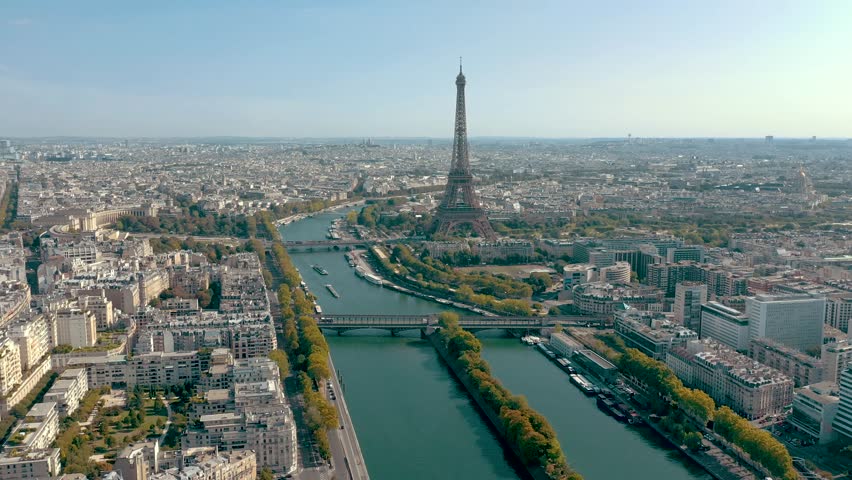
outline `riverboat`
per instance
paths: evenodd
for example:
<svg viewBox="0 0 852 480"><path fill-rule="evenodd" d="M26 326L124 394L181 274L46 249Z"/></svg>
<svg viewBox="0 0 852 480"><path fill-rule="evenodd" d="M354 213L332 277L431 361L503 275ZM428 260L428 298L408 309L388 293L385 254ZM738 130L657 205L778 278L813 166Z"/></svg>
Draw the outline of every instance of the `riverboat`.
<svg viewBox="0 0 852 480"><path fill-rule="evenodd" d="M614 402L601 393L597 399L597 405L600 410L614 418L619 421L626 422L627 420L627 415L619 409L615 402Z"/></svg>
<svg viewBox="0 0 852 480"><path fill-rule="evenodd" d="M595 393L594 385L581 375L577 374L573 374L569 376L572 383L573 383L581 389L582 392L588 396L594 395Z"/></svg>
<svg viewBox="0 0 852 480"><path fill-rule="evenodd" d="M521 342L526 344L529 345L534 345L542 343L542 339L536 336L532 335L526 335L521 337Z"/></svg>
<svg viewBox="0 0 852 480"><path fill-rule="evenodd" d="M329 275L329 272L319 265L312 265L311 268L321 275Z"/></svg>
<svg viewBox="0 0 852 480"><path fill-rule="evenodd" d="M317 304L314 307L316 314L322 315L322 310L321 306Z"/></svg>
<svg viewBox="0 0 852 480"><path fill-rule="evenodd" d="M373 284L381 286L383 284L383 280L379 277L373 274L365 274L364 277L367 281Z"/></svg>
<svg viewBox="0 0 852 480"><path fill-rule="evenodd" d="M334 288L331 284L326 284L325 287L331 294L333 296L336 298L340 298L340 296L339 294Z"/></svg>

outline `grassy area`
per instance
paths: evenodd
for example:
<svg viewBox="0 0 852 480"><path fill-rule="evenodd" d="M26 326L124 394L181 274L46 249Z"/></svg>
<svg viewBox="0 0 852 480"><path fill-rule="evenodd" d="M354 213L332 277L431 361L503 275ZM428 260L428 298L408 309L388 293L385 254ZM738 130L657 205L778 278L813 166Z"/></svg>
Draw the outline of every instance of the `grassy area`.
<svg viewBox="0 0 852 480"><path fill-rule="evenodd" d="M490 265L480 266L458 267L454 270L466 273L479 272L486 272L492 274L502 274L510 276L517 279L521 279L528 278L532 272L540 272L542 271L553 272L553 270L538 264L524 264L520 265Z"/></svg>
<svg viewBox="0 0 852 480"><path fill-rule="evenodd" d="M91 437L91 443L95 451L101 453L109 453L116 452L125 445L142 440L150 436L158 436L162 433L167 417L164 410L155 408L155 399L145 399L142 408L130 409L122 407L113 407L102 409L98 414L90 426L89 433Z"/></svg>

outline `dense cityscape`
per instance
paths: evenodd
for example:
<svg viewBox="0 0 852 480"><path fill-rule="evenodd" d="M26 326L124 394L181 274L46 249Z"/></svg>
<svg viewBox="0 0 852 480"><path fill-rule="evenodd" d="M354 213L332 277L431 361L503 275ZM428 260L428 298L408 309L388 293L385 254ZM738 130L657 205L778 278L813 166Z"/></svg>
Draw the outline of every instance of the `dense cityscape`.
<svg viewBox="0 0 852 480"><path fill-rule="evenodd" d="M0 64L0 133L0 480L327 480L534 479L798 480L847 478L852 466L852 142L841 128L848 100L833 90L845 71L821 68L838 44L828 4L797 14L744 5L671 10L652 3L642 15L604 14L590 6L458 8L452 20L436 29L432 8L262 6L50 7L0 7L0 40L14 46ZM467 43L482 62L435 76L433 59ZM733 12L749 21L751 38L738 37ZM650 133L612 135L629 124ZM811 53L798 69L796 47ZM70 35L58 42L57 17ZM786 61L777 73L774 55L782 50ZM429 133L438 122L451 137Z"/></svg>

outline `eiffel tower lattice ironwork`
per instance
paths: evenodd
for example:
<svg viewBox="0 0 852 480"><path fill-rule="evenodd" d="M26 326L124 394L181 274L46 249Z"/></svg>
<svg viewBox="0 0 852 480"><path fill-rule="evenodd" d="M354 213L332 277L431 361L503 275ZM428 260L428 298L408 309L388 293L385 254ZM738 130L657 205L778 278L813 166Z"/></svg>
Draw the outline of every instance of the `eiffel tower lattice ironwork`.
<svg viewBox="0 0 852 480"><path fill-rule="evenodd" d="M470 225L478 235L487 239L494 239L496 236L478 199L474 187L469 158L469 146L467 136L465 97L465 90L466 80L463 74L460 61L460 70L455 82L457 89L453 149L451 166L443 199L437 211L437 218L438 224L436 233L446 235L450 234L463 225Z"/></svg>

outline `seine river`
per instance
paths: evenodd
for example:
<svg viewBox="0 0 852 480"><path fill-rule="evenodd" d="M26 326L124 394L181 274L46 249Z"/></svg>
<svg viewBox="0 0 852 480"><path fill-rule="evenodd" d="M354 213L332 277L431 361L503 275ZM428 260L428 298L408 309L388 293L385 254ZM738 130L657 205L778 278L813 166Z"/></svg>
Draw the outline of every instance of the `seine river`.
<svg viewBox="0 0 852 480"><path fill-rule="evenodd" d="M375 480L424 479L518 479L518 473L489 427L429 344L415 335L392 338L386 332L348 332L340 338L331 333L328 338L336 366L342 375L346 397L371 478ZM554 427L570 464L588 479L709 479L709 475L663 443L650 431L625 426L600 412L593 401L580 393L568 380L567 375L536 351L512 339L488 336L483 338L483 355L491 363L493 372L514 393L526 396L531 406L544 414ZM376 286L356 277L340 250L290 254L325 313L397 314L430 313L442 310L440 305ZM281 232L286 240L323 239L332 221L344 212L322 214L282 227ZM321 264L330 274L322 277L309 267ZM324 287L332 283L341 298L333 298Z"/></svg>

